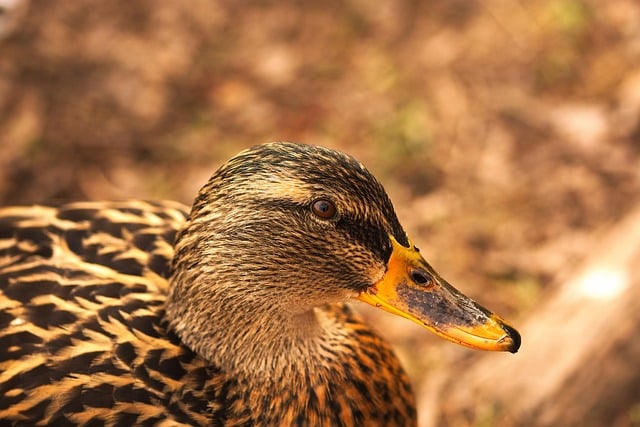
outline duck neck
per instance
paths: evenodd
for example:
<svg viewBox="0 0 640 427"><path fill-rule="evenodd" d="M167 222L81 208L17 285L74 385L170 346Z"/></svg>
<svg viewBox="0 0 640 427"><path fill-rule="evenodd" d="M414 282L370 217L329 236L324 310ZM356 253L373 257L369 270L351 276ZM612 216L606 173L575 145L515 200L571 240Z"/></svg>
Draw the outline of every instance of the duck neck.
<svg viewBox="0 0 640 427"><path fill-rule="evenodd" d="M185 304L183 299L176 300L175 295L170 296L167 306L167 317L172 328L186 345L209 362L225 371L241 377L261 378L270 382L295 377L304 377L313 367L321 364L323 342L340 332L340 326L326 316L323 310L311 307L301 311L291 312L276 301L272 304L264 304L264 297L256 296L252 298L246 295L239 299L237 295L226 295L222 287L207 298L208 304L199 304L204 298L192 299L190 304Z"/></svg>

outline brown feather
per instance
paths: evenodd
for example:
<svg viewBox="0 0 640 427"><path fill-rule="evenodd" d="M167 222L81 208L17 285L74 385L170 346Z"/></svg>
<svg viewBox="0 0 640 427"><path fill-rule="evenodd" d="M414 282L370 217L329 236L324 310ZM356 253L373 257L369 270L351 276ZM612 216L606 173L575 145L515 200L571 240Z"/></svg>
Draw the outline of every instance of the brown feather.
<svg viewBox="0 0 640 427"><path fill-rule="evenodd" d="M406 239L381 185L355 160L330 150L287 144L275 144L244 153L219 170L202 190L189 216L185 206L171 202L91 202L70 204L55 208L38 206L0 209L0 419L16 425L82 424L119 425L410 425L415 423L414 400L409 381L389 346L362 323L343 302L384 272L385 245L379 242L382 234L395 234L399 240ZM317 195L330 195L339 205L343 221L329 225L311 217L307 205Z"/></svg>

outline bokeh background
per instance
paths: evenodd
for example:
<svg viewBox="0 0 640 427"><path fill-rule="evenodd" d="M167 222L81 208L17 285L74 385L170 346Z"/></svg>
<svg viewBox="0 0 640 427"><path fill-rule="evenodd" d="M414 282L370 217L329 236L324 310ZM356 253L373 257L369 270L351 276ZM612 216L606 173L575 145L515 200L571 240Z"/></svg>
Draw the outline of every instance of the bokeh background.
<svg viewBox="0 0 640 427"><path fill-rule="evenodd" d="M216 167L242 148L273 140L292 140L333 147L357 156L383 181L409 234L443 276L465 292L513 322L524 335L520 354L485 354L446 343L407 321L360 308L375 328L393 342L416 385L421 426L640 425L640 163L640 3L634 0L508 0L256 1L0 0L0 204L55 204L78 199L172 198L188 204Z"/></svg>

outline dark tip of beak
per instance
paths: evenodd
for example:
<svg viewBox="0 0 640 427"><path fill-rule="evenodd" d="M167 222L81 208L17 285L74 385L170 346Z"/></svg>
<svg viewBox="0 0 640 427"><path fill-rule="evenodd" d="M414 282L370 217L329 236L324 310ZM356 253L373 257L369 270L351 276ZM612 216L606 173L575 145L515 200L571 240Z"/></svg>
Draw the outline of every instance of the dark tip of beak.
<svg viewBox="0 0 640 427"><path fill-rule="evenodd" d="M504 324L503 327L507 333L507 334L511 339L513 343L511 347L508 351L512 353L516 353L519 349L521 344L521 337L518 331L512 327L508 325Z"/></svg>

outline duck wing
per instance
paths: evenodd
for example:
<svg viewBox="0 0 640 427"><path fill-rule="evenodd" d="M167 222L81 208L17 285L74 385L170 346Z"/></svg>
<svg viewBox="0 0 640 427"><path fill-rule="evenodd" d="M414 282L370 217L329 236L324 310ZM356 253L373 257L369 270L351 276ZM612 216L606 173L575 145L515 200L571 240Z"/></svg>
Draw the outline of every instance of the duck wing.
<svg viewBox="0 0 640 427"><path fill-rule="evenodd" d="M174 424L206 424L207 405L214 398L198 394L213 374L201 359L185 347L166 328L163 318L163 306L166 295L175 235L187 216L187 208L176 202L106 202L73 203L56 208L39 206L0 208L0 419L12 420L14 424L34 424L47 425L53 423L118 425L151 424L167 419Z"/></svg>

